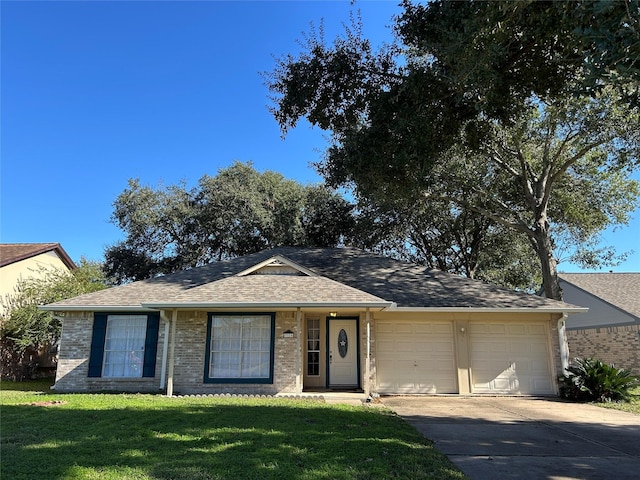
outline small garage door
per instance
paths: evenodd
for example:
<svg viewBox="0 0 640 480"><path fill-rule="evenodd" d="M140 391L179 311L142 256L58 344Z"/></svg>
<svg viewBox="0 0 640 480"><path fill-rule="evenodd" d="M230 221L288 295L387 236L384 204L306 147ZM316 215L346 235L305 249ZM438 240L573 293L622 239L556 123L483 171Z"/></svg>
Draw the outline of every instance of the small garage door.
<svg viewBox="0 0 640 480"><path fill-rule="evenodd" d="M458 393L453 327L452 322L400 321L376 321L375 347L377 391L381 393L411 394L416 393Z"/></svg>
<svg viewBox="0 0 640 480"><path fill-rule="evenodd" d="M546 323L525 323L469 322L470 339L471 393L516 394L530 395L541 394L554 394L555 390L552 381L553 377L550 364L550 343L548 329Z"/></svg>

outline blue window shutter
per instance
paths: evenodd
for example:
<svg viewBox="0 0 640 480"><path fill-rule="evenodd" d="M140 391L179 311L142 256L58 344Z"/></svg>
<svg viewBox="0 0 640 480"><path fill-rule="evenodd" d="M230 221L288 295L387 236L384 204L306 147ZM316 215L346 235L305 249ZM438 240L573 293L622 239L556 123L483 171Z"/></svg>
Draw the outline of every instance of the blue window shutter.
<svg viewBox="0 0 640 480"><path fill-rule="evenodd" d="M88 372L88 377L101 377L102 373L102 366L104 350L107 322L107 314L94 313L93 330L90 350L90 354Z"/></svg>
<svg viewBox="0 0 640 480"><path fill-rule="evenodd" d="M147 329L146 333L143 372L143 377L155 377L156 358L157 350L159 327L159 313L152 314L149 314L147 320Z"/></svg>

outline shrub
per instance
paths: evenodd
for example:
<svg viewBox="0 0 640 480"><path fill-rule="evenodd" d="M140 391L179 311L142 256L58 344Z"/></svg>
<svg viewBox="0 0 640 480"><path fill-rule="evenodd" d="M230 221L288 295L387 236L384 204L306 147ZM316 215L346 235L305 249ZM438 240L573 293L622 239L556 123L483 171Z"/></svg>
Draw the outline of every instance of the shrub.
<svg viewBox="0 0 640 480"><path fill-rule="evenodd" d="M0 378L18 380L34 378L37 374L39 360L55 364L50 351L58 342L61 330L61 323L50 312L38 310L38 306L107 288L109 281L104 275L100 264L82 258L79 267L70 272L64 270L40 268L34 276L19 281L14 293L0 300Z"/></svg>
<svg viewBox="0 0 640 480"><path fill-rule="evenodd" d="M628 401L630 394L630 390L639 384L639 380L629 370L616 368L613 364L608 364L593 358L575 358L575 364L567 367L567 373L560 378L560 392L562 396L571 400L604 402L619 401Z"/></svg>

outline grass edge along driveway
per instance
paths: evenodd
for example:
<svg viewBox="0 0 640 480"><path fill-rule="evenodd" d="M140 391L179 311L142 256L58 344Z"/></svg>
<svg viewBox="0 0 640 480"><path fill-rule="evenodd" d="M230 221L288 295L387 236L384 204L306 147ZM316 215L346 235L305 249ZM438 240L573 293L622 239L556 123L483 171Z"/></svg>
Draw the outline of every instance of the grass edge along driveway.
<svg viewBox="0 0 640 480"><path fill-rule="evenodd" d="M364 406L328 405L317 401L268 398L234 398L208 397L168 398L157 395L133 394L61 394L15 390L21 385L2 382L0 394L0 443L2 459L0 477L17 480L34 478L65 479L380 479L460 479L466 478L451 462L416 431L388 409Z"/></svg>

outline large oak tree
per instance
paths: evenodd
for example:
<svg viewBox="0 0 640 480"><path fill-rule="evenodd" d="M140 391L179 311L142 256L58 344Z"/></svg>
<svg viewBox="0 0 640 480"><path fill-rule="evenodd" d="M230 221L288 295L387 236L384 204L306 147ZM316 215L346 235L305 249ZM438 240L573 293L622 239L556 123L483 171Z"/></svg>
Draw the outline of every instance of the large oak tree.
<svg viewBox="0 0 640 480"><path fill-rule="evenodd" d="M184 184L153 187L141 185L139 180L129 180L129 186L115 200L112 221L126 233L125 239L107 248L105 252L105 272L119 283L143 279L279 246L303 246L334 247L350 234L353 227L352 205L332 189L323 185L302 185L273 171L257 172L250 163L235 162L231 167L221 169L215 176L203 175L195 188L188 189Z"/></svg>
<svg viewBox="0 0 640 480"><path fill-rule="evenodd" d="M638 100L640 72L639 2L635 0L616 2L541 2L525 0L516 2L436 1L422 5L404 1L404 13L395 19L396 43L376 51L362 35L358 21L330 46L320 36L311 34L301 55L282 57L268 78L274 101L273 114L285 133L302 118L330 132L332 141L320 169L331 184L353 185L357 195L379 203L392 196L429 202L446 200L519 234L530 244L539 261L543 287L548 297L562 298L556 275L558 243L562 240L573 248L574 259L597 265L609 257L592 248L600 231L613 224L625 222L637 203L638 184L628 177L639 158Z"/></svg>

